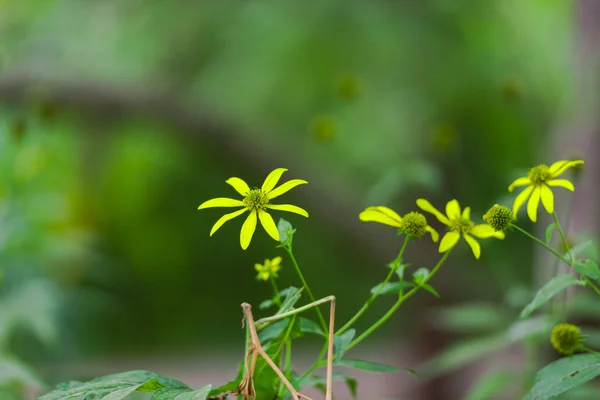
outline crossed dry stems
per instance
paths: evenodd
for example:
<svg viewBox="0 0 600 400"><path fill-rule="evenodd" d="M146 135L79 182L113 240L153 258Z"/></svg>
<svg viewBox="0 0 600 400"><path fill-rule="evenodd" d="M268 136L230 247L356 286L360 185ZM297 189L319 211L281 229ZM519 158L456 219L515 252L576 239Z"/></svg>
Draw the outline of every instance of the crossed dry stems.
<svg viewBox="0 0 600 400"><path fill-rule="evenodd" d="M334 333L335 307L335 296L329 296L297 309L293 309L287 312L265 318L255 322L253 316L250 304L246 303L241 304L244 315L244 319L247 324L250 334L247 353L246 353L244 362L245 366L245 375L236 390L220 394L212 399L224 399L228 396L242 395L245 400L253 399L256 400L256 393L254 388L253 377L255 367L258 355L262 357L277 375L290 392L294 400L312 400L312 399L298 392L280 369L265 351L260 343L257 332L257 327L263 324L283 319L324 303L330 302L330 317L328 337L326 390L325 400L332 400L333 341Z"/></svg>

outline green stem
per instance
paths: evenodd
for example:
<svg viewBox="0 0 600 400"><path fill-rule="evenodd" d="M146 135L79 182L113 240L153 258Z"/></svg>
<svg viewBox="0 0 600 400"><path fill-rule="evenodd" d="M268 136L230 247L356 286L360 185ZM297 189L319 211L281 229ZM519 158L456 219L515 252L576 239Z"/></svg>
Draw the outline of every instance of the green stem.
<svg viewBox="0 0 600 400"><path fill-rule="evenodd" d="M597 356L600 356L600 353L587 347L583 346L582 345L581 349L589 353L593 354Z"/></svg>
<svg viewBox="0 0 600 400"><path fill-rule="evenodd" d="M393 262L394 266L388 274L384 281L379 287L369 298L357 313L342 327L334 334L338 335L341 334L347 330L364 314L371 304L378 296L381 291L385 287L392 277L396 271L398 267L398 262L402 263L401 262L402 257L405 250L409 241L409 237L405 236L404 242L398 255Z"/></svg>
<svg viewBox="0 0 600 400"><path fill-rule="evenodd" d="M283 319L297 314L311 308L317 308L315 307L324 303L332 301L333 296L329 296L324 298L323 298L306 305L299 307L283 313L273 315L273 316L263 318L255 322L255 327L257 328L263 324ZM326 329L324 333L326 335L329 329Z"/></svg>
<svg viewBox="0 0 600 400"><path fill-rule="evenodd" d="M555 211L554 210L552 214L556 228L559 233L559 234L571 261L571 266L573 265L575 260L571 252L570 247L567 242L565 234L564 234L559 222Z"/></svg>
<svg viewBox="0 0 600 400"><path fill-rule="evenodd" d="M291 246L286 246L285 248L296 270L296 272L303 286L307 292L312 303L316 302L315 298L306 281L296 260L294 256L292 251ZM318 307L315 307L317 314L324 332L326 335L328 331L328 327L326 322L321 311Z"/></svg>
<svg viewBox="0 0 600 400"><path fill-rule="evenodd" d="M275 304L279 307L281 306L281 300L279 294L279 290L274 278L273 278L272 274L269 278L269 280L271 284L274 291L274 297L273 299Z"/></svg>
<svg viewBox="0 0 600 400"><path fill-rule="evenodd" d="M511 224L511 226L528 237L536 242L556 256L560 260L567 263L572 269L575 261L569 250L567 251L571 258L571 263L567 262L563 256L540 240L526 231L516 225ZM591 287L599 296L600 294L600 289L586 277L582 275L579 276L585 281L587 286ZM556 224L557 229L567 249L569 249L560 226Z"/></svg>
<svg viewBox="0 0 600 400"><path fill-rule="evenodd" d="M520 232L536 242L556 256L559 260L566 261L563 256L542 241L537 238L518 226L514 224L511 224L511 226Z"/></svg>
<svg viewBox="0 0 600 400"><path fill-rule="evenodd" d="M404 302L406 300L411 297L434 276L447 259L451 251L452 250L448 250L442 257L421 285L413 287L410 291L405 294L400 296L397 302L392 307L388 312L357 338L352 341L347 347L347 351L354 347L365 339L372 333L376 330L392 316L395 312Z"/></svg>

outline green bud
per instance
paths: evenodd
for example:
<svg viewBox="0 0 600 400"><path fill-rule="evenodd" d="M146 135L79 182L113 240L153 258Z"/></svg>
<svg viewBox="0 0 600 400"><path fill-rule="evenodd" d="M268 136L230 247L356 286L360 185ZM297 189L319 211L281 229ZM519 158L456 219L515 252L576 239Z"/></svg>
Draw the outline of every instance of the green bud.
<svg viewBox="0 0 600 400"><path fill-rule="evenodd" d="M551 343L554 349L559 353L565 355L571 355L581 348L582 338L580 328L574 325L567 323L561 323L553 328L551 335Z"/></svg>
<svg viewBox="0 0 600 400"><path fill-rule="evenodd" d="M514 219L512 211L507 207L496 204L491 207L483 217L483 220L488 224L496 231L504 231L509 228L510 224Z"/></svg>
<svg viewBox="0 0 600 400"><path fill-rule="evenodd" d="M410 237L417 238L424 236L427 231L427 221L424 215L420 213L416 212L411 212L402 217L400 230L405 234Z"/></svg>

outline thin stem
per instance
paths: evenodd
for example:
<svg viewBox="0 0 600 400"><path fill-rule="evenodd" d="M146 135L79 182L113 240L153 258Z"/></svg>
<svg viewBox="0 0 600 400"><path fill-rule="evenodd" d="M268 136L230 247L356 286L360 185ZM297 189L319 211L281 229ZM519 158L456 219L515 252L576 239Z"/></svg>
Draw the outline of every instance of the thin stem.
<svg viewBox="0 0 600 400"><path fill-rule="evenodd" d="M366 311L374 300L378 297L379 294L387 284L395 273L397 269L397 266L393 267L383 282L379 287L369 298L355 315L342 327L335 333L338 335L344 332L350 328ZM394 265L401 261L404 252L407 246L409 240L409 236L405 236L404 242L398 255L393 262Z"/></svg>
<svg viewBox="0 0 600 400"><path fill-rule="evenodd" d="M306 290L312 303L316 302L315 298L306 281L296 260L294 256L292 251L291 246L286 246L285 248L296 270L296 272L303 286ZM327 324L324 319L323 315L318 307L315 307L317 314L324 332L327 332Z"/></svg>
<svg viewBox="0 0 600 400"><path fill-rule="evenodd" d="M349 350L361 342L388 320L403 303L406 300L411 297L434 276L447 259L451 251L452 250L448 250L442 257L421 285L416 286L404 295L399 296L398 301L392 307L388 312L357 338L355 339L348 345L347 350Z"/></svg>
<svg viewBox="0 0 600 400"><path fill-rule="evenodd" d="M573 265L575 260L571 252L570 247L567 242L565 234L564 234L559 222L555 211L553 211L552 215L554 220L557 231L558 231L564 246L571 261L571 266Z"/></svg>
<svg viewBox="0 0 600 400"><path fill-rule="evenodd" d="M279 294L279 290L277 285L273 276L271 275L269 278L269 280L274 291L274 297L273 299L275 304L279 307L281 306L281 300Z"/></svg>
<svg viewBox="0 0 600 400"><path fill-rule="evenodd" d="M587 347L583 346L582 345L581 349L589 353L593 354L597 356L600 356L600 353Z"/></svg>
<svg viewBox="0 0 600 400"><path fill-rule="evenodd" d="M566 261L563 256L542 241L537 238L518 226L514 224L511 224L511 226L537 243L553 254L560 260L566 262Z"/></svg>
<svg viewBox="0 0 600 400"><path fill-rule="evenodd" d="M567 263L572 269L575 262L573 257L569 250L568 252L571 258L571 262L570 263L565 260L564 256L560 255L557 251L553 249L537 238L521 228L516 225L511 224L511 226L533 240L549 251L553 254L560 260ZM585 276L578 274L584 282L585 280L586 285L590 287L600 296L600 289L592 282ZM558 224L556 226L562 238L564 238L564 235ZM564 244L568 250L568 245L565 241Z"/></svg>

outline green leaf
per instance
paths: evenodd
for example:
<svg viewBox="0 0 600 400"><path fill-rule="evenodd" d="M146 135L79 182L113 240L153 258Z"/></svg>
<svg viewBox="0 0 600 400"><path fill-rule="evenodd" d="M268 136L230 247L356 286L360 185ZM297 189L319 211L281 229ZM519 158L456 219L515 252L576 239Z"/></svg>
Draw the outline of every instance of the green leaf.
<svg viewBox="0 0 600 400"><path fill-rule="evenodd" d="M280 238L280 242L283 244L287 244L291 242L293 238L293 236L296 230L293 227L290 222L287 221L282 218L280 218L277 226Z"/></svg>
<svg viewBox="0 0 600 400"><path fill-rule="evenodd" d="M259 309L266 309L270 308L275 305L276 305L276 303L273 298L265 300L259 304ZM293 287L289 287L287 288L282 290L277 293L281 300L281 298L285 298L286 297L291 293L298 290L297 288Z"/></svg>
<svg viewBox="0 0 600 400"><path fill-rule="evenodd" d="M410 373L416 376L419 376L414 370L410 369L404 369L393 366L367 361L362 360L350 359L342 359L335 364L341 366L348 367L365 371L383 373L392 373L400 371L405 371Z"/></svg>
<svg viewBox="0 0 600 400"><path fill-rule="evenodd" d="M592 354L581 354L573 356L562 358L548 365L538 372L534 386L529 394L532 400L542 400L549 399L571 389L582 385L600 375L600 357Z"/></svg>
<svg viewBox="0 0 600 400"><path fill-rule="evenodd" d="M293 287L290 287L288 292L282 303L281 307L275 315L278 315L290 311L301 297L301 293L303 288L298 289Z"/></svg>
<svg viewBox="0 0 600 400"><path fill-rule="evenodd" d="M547 228L545 232L545 242L548 246L551 240L553 231L554 231L556 227L555 223L551 223Z"/></svg>
<svg viewBox="0 0 600 400"><path fill-rule="evenodd" d="M208 385L198 389L194 390L190 389L178 388L164 388L157 391L152 396L151 400L206 400L210 393L213 385Z"/></svg>
<svg viewBox="0 0 600 400"><path fill-rule="evenodd" d="M304 317L300 317L299 319L300 323L300 328L302 333L306 333L315 334L321 336L326 336L322 330L319 324L309 319Z"/></svg>
<svg viewBox="0 0 600 400"><path fill-rule="evenodd" d="M568 287L575 285L581 285L581 281L572 275L568 274L562 274L554 277L539 290L531 303L526 306L521 313L520 318L527 318L531 313L551 299L555 295Z"/></svg>
<svg viewBox="0 0 600 400"><path fill-rule="evenodd" d="M334 347L335 351L334 360L335 363L339 363L342 359L342 358L346 351L348 346L354 337L356 332L355 329L350 329L340 335L334 335Z"/></svg>
<svg viewBox="0 0 600 400"><path fill-rule="evenodd" d="M422 284L427 278L428 277L430 272L427 268L422 267L418 269L413 273L413 280L417 286Z"/></svg>
<svg viewBox="0 0 600 400"><path fill-rule="evenodd" d="M574 268L579 274L590 278L596 280L600 279L600 269L594 261L590 259L586 259L583 263L575 262Z"/></svg>
<svg viewBox="0 0 600 400"><path fill-rule="evenodd" d="M101 377L87 382L71 382L67 384L58 385L57 389L43 396L37 398L37 400L60 400L73 399L81 397L86 398L96 398L106 400L120 400L136 391L149 392L153 392L165 387L178 388L185 388L190 389L184 383L164 376L147 371L140 370L136 370L119 374L115 374Z"/></svg>
<svg viewBox="0 0 600 400"><path fill-rule="evenodd" d="M512 385L515 375L507 371L492 371L492 372L477 380L465 397L464 400L486 400L494 398L503 388Z"/></svg>
<svg viewBox="0 0 600 400"><path fill-rule="evenodd" d="M392 294L396 295L403 289L414 286L409 282L389 282L384 285L381 283L375 286L371 290L371 294L375 294L379 289L380 291L378 295L385 295Z"/></svg>
<svg viewBox="0 0 600 400"><path fill-rule="evenodd" d="M592 240L588 240L584 242L577 245L570 249L570 252L573 257L577 257L581 255L588 247L594 243L594 241ZM564 257L565 257L568 261L569 257L568 253L565 253Z"/></svg>
<svg viewBox="0 0 600 400"><path fill-rule="evenodd" d="M277 321L265 326L258 334L260 342L266 342L274 339L280 336L289 324L291 317L285 319Z"/></svg>
<svg viewBox="0 0 600 400"><path fill-rule="evenodd" d="M420 286L432 294L436 297L439 298L441 297L437 291L431 286L428 284L424 284Z"/></svg>

